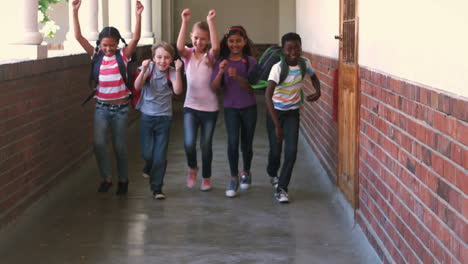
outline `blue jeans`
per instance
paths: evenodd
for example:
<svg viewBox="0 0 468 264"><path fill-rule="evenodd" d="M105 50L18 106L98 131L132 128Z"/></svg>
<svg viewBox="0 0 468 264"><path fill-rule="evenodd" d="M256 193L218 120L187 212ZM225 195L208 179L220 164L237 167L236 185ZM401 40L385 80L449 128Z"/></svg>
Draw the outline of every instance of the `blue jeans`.
<svg viewBox="0 0 468 264"><path fill-rule="evenodd" d="M239 173L238 169L239 151L239 136L240 134L241 148L243 159L243 171L249 171L251 167L251 163L253 156L253 142L257 118L257 105L252 106L240 109L232 108L225 108L224 112L226 129L228 137L228 150L227 150L230 168L231 176L237 176Z"/></svg>
<svg viewBox="0 0 468 264"><path fill-rule="evenodd" d="M96 105L94 123L94 151L98 167L100 172L100 176L105 180L108 180L112 178L112 172L110 162L107 151L107 133L109 126L111 130L112 142L118 170L118 176L121 181L128 181L128 166L127 143L128 108L128 106L125 106L116 108L112 108L100 105Z"/></svg>
<svg viewBox="0 0 468 264"><path fill-rule="evenodd" d="M281 126L283 129L285 150L284 153L284 160L280 171L278 187L287 191L289 183L291 179L292 171L296 160L298 139L300 119L299 114L299 109L289 110L285 111L275 110L278 116ZM270 177L274 177L278 176L278 172L280 165L283 142L277 142L276 135L275 126L268 112L267 113L267 128L269 140L269 145L270 147L268 159L267 172Z"/></svg>
<svg viewBox="0 0 468 264"><path fill-rule="evenodd" d="M143 158L146 162L144 172L150 175L149 181L152 191L162 191L163 182L167 165L167 152L170 134L170 129L172 118L171 116L152 116L142 113L141 116L140 137L141 149Z"/></svg>
<svg viewBox="0 0 468 264"><path fill-rule="evenodd" d="M197 167L196 142L198 128L201 127L200 143L202 156L202 172L203 178L211 178L212 149L212 140L217 119L218 111L212 112L200 111L185 107L184 110L184 146L186 154L188 166L192 169Z"/></svg>

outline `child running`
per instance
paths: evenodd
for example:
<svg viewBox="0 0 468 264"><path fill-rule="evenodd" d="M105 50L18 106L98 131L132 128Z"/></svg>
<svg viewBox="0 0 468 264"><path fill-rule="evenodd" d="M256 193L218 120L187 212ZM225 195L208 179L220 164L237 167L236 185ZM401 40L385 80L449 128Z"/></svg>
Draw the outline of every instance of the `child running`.
<svg viewBox="0 0 468 264"><path fill-rule="evenodd" d="M167 167L167 153L172 117L172 93L181 94L183 90L181 68L184 64L179 60L175 60L175 69L169 65L173 62L175 51L172 45L164 42L152 46L153 61L149 59L142 62L141 71L135 81L135 89L139 90L142 89L141 95L135 108L142 112L141 117L141 132L140 136L142 153L143 158L146 162L144 172L149 175L149 181L151 190L155 199L165 199L166 197L162 190L166 167Z"/></svg>
<svg viewBox="0 0 468 264"><path fill-rule="evenodd" d="M282 60L272 67L268 79L268 84L265 95L265 100L267 108L267 128L269 139L270 150L268 159L267 172L270 177L270 181L275 188L275 197L278 202L283 203L289 203L288 190L288 186L290 182L293 168L296 159L300 119L299 114L299 108L301 104L301 89L304 85L303 78L305 72L311 76L312 84L316 91L314 94L307 96L306 100L310 102L318 100L321 94L320 89L320 83L317 77L312 70L310 61L306 58L301 56L302 52L300 35L293 33L288 33L282 36L281 43ZM285 151L284 158L279 177L277 173L280 167L280 162L283 143L284 138ZM287 71L287 76L283 81L279 81L282 71Z"/></svg>
<svg viewBox="0 0 468 264"><path fill-rule="evenodd" d="M215 66L212 78L213 80L211 85L214 90L224 87L224 112L225 124L228 137L228 148L227 152L230 168L231 178L227 186L225 194L228 197L235 197L238 192L239 184L241 189L245 190L249 188L252 180L250 171L253 154L252 147L257 118L257 108L255 95L252 88L247 80L248 75L257 63L252 56L252 51L253 45L246 32L242 26L230 26L226 31L220 45L220 58ZM238 166L239 156L239 136L240 138L242 155L243 157L243 171L239 174Z"/></svg>
<svg viewBox="0 0 468 264"><path fill-rule="evenodd" d="M82 36L78 16L78 12L81 4L81 0L73 0L72 4L73 10L74 33L77 40L89 56L92 56L93 72L95 67L99 66L98 61L100 61L100 68L96 69L98 73L96 92L94 96L97 100L94 121L94 152L102 181L97 192L107 192L112 185L112 176L110 162L107 153L107 131L110 126L111 129L113 146L117 161L119 182L116 195L123 195L127 193L128 189L128 172L127 139L128 108L129 98L131 92L120 73L119 66L119 62L123 61L126 67L129 60L136 49L141 33L141 15L144 8L140 1L136 1L136 17L135 30L132 39L128 45L122 37L117 29L113 27L105 27L100 33L95 48ZM118 49L118 45L120 40L126 45L123 49Z"/></svg>
<svg viewBox="0 0 468 264"><path fill-rule="evenodd" d="M187 187L192 188L196 183L196 179L198 170L196 148L196 141L198 128L201 128L200 142L202 157L202 176L203 178L200 190L206 191L211 190L212 140L218 113L218 101L216 93L212 90L210 85L214 61L217 59L219 52L219 42L214 23L214 19L216 15L215 10L210 10L207 17L207 22L199 22L195 23L190 34L193 47L188 49L185 45L185 37L190 19L191 11L185 8L181 13L182 23L177 41L177 48L179 53L184 61L187 80L187 89L186 98L184 104L184 144L189 170L186 183ZM207 44L212 43L211 50Z"/></svg>

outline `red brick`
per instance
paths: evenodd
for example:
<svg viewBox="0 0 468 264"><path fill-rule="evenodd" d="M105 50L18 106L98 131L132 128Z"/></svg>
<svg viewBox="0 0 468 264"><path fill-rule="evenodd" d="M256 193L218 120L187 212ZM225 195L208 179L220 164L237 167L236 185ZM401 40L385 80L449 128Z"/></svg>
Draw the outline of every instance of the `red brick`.
<svg viewBox="0 0 468 264"><path fill-rule="evenodd" d="M457 133L456 134L456 140L463 144L463 145L468 146L468 126L467 124L460 121L457 121L456 128Z"/></svg>
<svg viewBox="0 0 468 264"><path fill-rule="evenodd" d="M432 158L432 168L438 175L443 176L444 168L444 161L442 157L436 153L433 153Z"/></svg>
<svg viewBox="0 0 468 264"><path fill-rule="evenodd" d="M453 114L454 117L465 122L468 122L468 103L466 100L458 99L454 101L455 102L452 114Z"/></svg>
<svg viewBox="0 0 468 264"><path fill-rule="evenodd" d="M468 176L463 170L456 168L456 186L466 195L468 195ZM467 208L468 210L468 204L466 204ZM468 215L467 213L466 215ZM467 212L468 214L468 211Z"/></svg>
<svg viewBox="0 0 468 264"><path fill-rule="evenodd" d="M456 180L455 168L454 164L450 161L448 160L444 160L444 170L443 177L450 182L450 183L455 184Z"/></svg>
<svg viewBox="0 0 468 264"><path fill-rule="evenodd" d="M445 156L445 157L450 158L451 152L451 144L450 140L446 137L440 134L436 134L436 146L437 151Z"/></svg>
<svg viewBox="0 0 468 264"><path fill-rule="evenodd" d="M456 163L461 166L465 166L465 169L468 169L468 162L467 164L465 159L464 161L464 157L467 152L467 150L462 148L459 144L452 142L451 143L451 149L450 158Z"/></svg>

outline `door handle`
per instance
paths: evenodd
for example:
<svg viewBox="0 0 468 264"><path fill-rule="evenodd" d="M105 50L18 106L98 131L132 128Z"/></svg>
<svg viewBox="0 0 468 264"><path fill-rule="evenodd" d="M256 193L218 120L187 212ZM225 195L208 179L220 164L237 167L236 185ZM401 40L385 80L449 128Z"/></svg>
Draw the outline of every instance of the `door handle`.
<svg viewBox="0 0 468 264"><path fill-rule="evenodd" d="M336 35L335 34L334 39L338 39L338 40L342 41L343 39L342 35Z"/></svg>

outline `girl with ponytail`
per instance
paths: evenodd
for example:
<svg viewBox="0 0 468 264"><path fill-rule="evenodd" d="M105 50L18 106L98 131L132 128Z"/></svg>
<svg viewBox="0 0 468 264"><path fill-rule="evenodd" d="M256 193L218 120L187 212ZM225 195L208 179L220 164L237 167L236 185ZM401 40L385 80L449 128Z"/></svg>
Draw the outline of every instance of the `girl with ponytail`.
<svg viewBox="0 0 468 264"><path fill-rule="evenodd" d="M141 33L141 15L144 8L140 1L136 1L136 20L134 33L132 38L128 45L122 37L117 29L113 27L105 27L100 33L95 48L82 36L78 16L78 12L81 5L81 0L73 0L72 4L73 10L73 22L75 38L83 48L89 56L92 56L92 70L97 60L102 61L97 70L96 87L94 97L97 100L94 121L94 152L102 181L98 188L98 192L107 192L112 185L112 176L110 162L107 154L106 137L108 128L111 128L113 146L117 162L119 182L116 194L123 195L127 193L128 187L128 173L127 140L126 136L128 117L128 109L129 99L131 92L124 81L127 77L122 76L119 68L118 61L122 59L126 67L136 49ZM118 49L119 41L123 41L125 48Z"/></svg>

